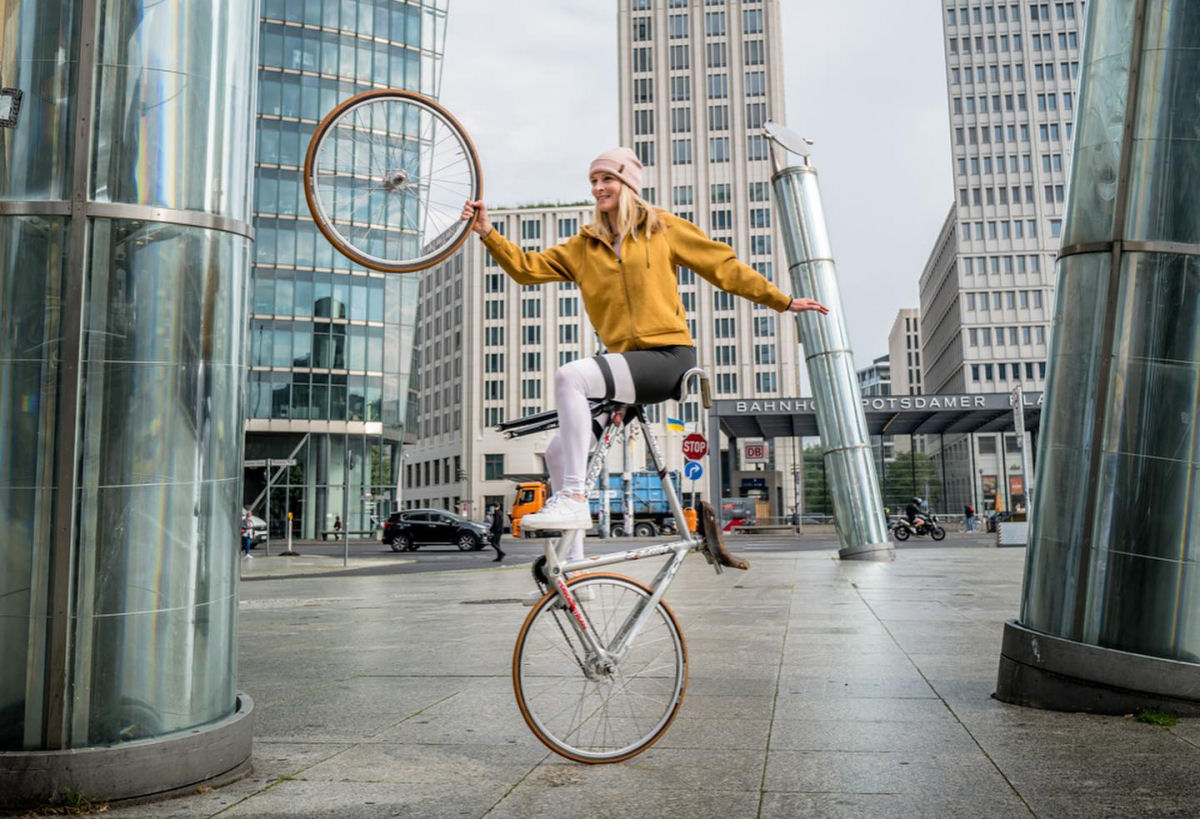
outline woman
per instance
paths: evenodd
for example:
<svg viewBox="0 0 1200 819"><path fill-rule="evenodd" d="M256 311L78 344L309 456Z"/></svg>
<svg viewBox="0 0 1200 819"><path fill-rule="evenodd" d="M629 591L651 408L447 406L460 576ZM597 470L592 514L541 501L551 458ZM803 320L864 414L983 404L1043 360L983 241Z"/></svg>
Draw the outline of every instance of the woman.
<svg viewBox="0 0 1200 819"><path fill-rule="evenodd" d="M686 266L717 287L780 311L829 310L815 300L790 298L753 269L738 260L730 246L710 239L692 223L646 203L640 196L643 166L632 150L620 146L595 158L588 171L595 204L594 221L569 240L541 252L523 252L492 228L483 200L465 202L462 219L477 217L474 228L497 263L521 285L568 280L579 285L585 309L608 353L567 363L556 372L554 385L560 429L545 453L554 493L540 512L522 517L521 526L530 529L589 529L591 523L584 476L593 429L588 398L614 399L627 403L656 403L674 395L685 372L696 365L696 356L677 286L675 265Z"/></svg>

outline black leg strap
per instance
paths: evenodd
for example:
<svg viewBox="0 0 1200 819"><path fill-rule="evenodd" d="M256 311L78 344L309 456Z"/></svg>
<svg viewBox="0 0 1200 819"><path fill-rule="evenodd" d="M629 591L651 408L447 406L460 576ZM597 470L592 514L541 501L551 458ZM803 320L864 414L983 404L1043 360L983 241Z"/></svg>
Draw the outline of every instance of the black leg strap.
<svg viewBox="0 0 1200 819"><path fill-rule="evenodd" d="M615 384L610 365L603 356L595 356L594 359L601 371L605 382L605 400L613 400L615 393Z"/></svg>

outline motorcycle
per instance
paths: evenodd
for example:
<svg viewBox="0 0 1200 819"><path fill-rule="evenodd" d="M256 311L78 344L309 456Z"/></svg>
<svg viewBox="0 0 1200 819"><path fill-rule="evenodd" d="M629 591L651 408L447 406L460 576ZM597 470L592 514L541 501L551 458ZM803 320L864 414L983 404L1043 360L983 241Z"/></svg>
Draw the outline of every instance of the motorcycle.
<svg viewBox="0 0 1200 819"><path fill-rule="evenodd" d="M942 541L946 535L944 528L937 522L936 515L930 514L926 516L917 516L911 524L905 517L896 518L889 525L889 529L897 541L905 541L911 536L920 536L928 534L934 541Z"/></svg>

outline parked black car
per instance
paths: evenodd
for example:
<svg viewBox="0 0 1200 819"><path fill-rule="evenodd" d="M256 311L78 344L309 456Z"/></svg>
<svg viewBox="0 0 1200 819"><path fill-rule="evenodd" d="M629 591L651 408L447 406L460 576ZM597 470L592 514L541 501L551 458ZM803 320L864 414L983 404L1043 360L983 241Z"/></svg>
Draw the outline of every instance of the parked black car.
<svg viewBox="0 0 1200 819"><path fill-rule="evenodd" d="M436 509L411 509L391 514L384 525L382 541L396 552L416 550L420 545L433 544L453 544L463 551L482 549L487 537L487 530L484 524L471 521L444 510Z"/></svg>

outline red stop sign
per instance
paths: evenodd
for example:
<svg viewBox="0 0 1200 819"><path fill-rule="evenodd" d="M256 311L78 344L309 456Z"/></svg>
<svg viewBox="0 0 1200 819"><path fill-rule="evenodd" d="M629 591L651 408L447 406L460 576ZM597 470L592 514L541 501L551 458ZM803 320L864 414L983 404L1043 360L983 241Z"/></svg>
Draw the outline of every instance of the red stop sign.
<svg viewBox="0 0 1200 819"><path fill-rule="evenodd" d="M686 436L682 443L682 450L685 457L690 460L699 460L707 453L707 443L705 438L701 434L694 433Z"/></svg>

